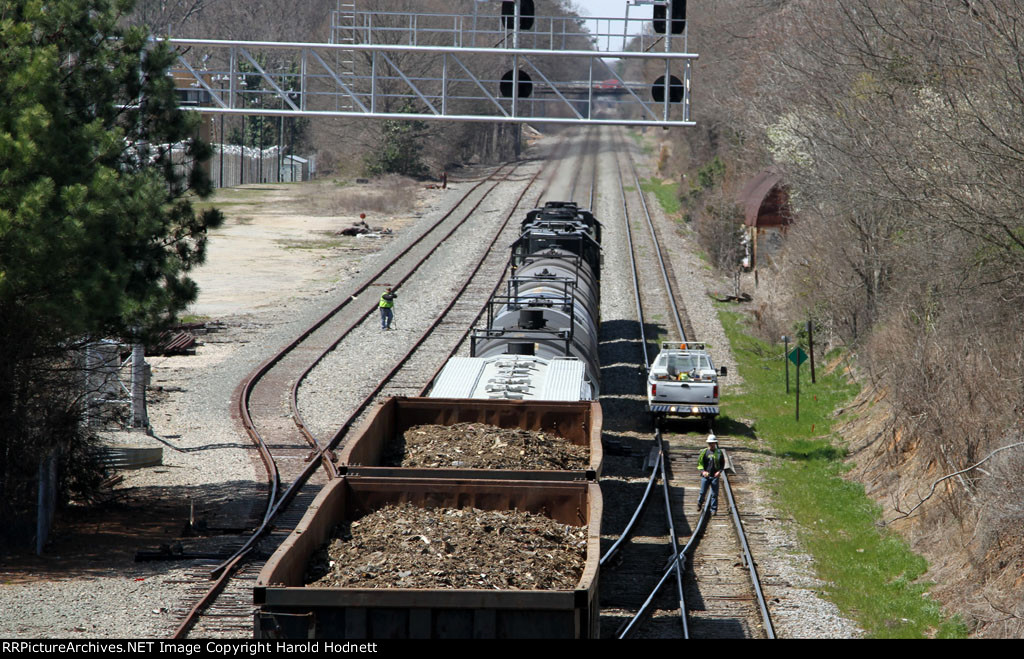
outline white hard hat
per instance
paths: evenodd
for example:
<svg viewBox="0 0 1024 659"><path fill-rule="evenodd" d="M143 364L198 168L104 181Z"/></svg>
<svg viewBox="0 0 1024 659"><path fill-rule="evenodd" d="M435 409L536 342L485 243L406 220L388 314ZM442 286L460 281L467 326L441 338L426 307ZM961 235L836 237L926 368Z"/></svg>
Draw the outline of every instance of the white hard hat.
<svg viewBox="0 0 1024 659"><path fill-rule="evenodd" d="M707 443L717 443L717 439L715 435L713 433L708 435L707 439Z"/></svg>

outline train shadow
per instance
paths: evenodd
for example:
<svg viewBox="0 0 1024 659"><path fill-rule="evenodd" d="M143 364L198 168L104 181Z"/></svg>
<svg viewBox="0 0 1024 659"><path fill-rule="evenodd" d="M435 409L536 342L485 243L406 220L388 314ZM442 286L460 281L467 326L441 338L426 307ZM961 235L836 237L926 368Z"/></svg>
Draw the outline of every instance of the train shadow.
<svg viewBox="0 0 1024 659"><path fill-rule="evenodd" d="M604 422L604 429L623 432L635 432L647 434L653 433L653 420L646 406L646 400L622 395L601 395L600 400Z"/></svg>

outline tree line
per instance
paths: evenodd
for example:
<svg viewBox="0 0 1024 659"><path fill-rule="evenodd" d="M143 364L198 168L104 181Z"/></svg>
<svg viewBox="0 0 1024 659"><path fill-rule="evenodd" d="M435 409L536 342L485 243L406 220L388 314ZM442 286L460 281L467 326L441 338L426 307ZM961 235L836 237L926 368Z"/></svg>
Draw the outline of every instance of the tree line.
<svg viewBox="0 0 1024 659"><path fill-rule="evenodd" d="M171 153L178 148L193 165L209 157L208 147L193 139L197 118L178 111L172 81L165 73L174 55L166 48L148 46L146 30L127 26L124 20L132 5L128 0L54 0L46 3L6 0L0 13L0 91L5 99L0 109L0 326L0 514L10 540L25 540L14 520L23 520L35 497L35 477L42 460L55 455L63 462L61 488L65 497L94 488L98 475L90 430L82 423L87 390L83 352L87 345L106 337L126 337L140 341L195 299L196 287L186 274L204 259L207 230L222 223L219 211L197 211L192 200L210 194L210 182L200 167L179 167Z"/></svg>
<svg viewBox="0 0 1024 659"><path fill-rule="evenodd" d="M984 632L1019 636L1022 632L1021 584L992 565L1020 565L1024 557L1024 457L1019 447L988 458L994 450L1020 442L1024 417L1024 72L1024 4L994 0L725 0L691 7L690 45L701 56L694 73L694 115L701 128L678 135L671 169L692 179L717 158L727 166L693 210L698 235L718 235L708 226L742 221L736 193L755 172L770 166L783 173L795 218L782 251L762 277L758 298L772 302L763 309L765 335L773 339L811 318L833 344L847 348L885 410L887 426L873 456L887 467L888 516L919 503L900 483L940 476L984 462L948 481L931 502L915 512L912 532L932 540L939 571L951 555L965 559L971 570L949 576L949 587L939 590ZM957 531L949 542L936 539L949 528Z"/></svg>

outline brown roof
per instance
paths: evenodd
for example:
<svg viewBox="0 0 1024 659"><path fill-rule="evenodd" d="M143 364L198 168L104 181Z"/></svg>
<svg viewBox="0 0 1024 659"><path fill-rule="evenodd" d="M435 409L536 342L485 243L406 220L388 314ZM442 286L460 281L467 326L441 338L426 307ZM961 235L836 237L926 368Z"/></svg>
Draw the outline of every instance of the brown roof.
<svg viewBox="0 0 1024 659"><path fill-rule="evenodd" d="M780 193L785 194L780 185L782 178L778 172L771 168L762 171L749 181L740 193L738 201L743 206L745 214L745 225L750 226L774 226L791 223L787 212L779 212L788 210L788 199L784 198L776 201L787 207L784 209L776 207L768 211L767 216L762 221L758 221L766 200L776 188L780 186Z"/></svg>

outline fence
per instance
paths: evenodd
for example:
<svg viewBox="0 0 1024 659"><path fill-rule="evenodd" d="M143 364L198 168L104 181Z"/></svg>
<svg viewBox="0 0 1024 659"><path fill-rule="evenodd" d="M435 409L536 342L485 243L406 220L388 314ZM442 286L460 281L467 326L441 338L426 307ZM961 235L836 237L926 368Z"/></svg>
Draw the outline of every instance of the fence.
<svg viewBox="0 0 1024 659"><path fill-rule="evenodd" d="M262 150L234 145L226 145L214 144L214 156L208 162L209 174L215 187L228 187L256 183L291 182L308 180L310 175L308 160L292 155L282 154L277 146Z"/></svg>
<svg viewBox="0 0 1024 659"><path fill-rule="evenodd" d="M263 150L235 145L213 144L213 155L205 164L213 186L218 188L260 183L292 182L309 180L313 173L315 160L282 153L277 146ZM182 163L185 157L184 150L174 149L175 162Z"/></svg>

